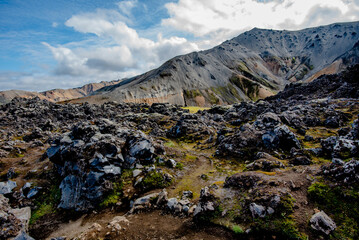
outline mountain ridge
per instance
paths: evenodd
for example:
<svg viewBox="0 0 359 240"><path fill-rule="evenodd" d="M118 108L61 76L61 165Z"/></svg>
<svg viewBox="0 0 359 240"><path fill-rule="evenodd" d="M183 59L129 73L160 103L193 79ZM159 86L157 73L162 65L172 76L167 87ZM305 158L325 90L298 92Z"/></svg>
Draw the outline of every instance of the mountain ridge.
<svg viewBox="0 0 359 240"><path fill-rule="evenodd" d="M118 84L100 89L87 97L75 101L80 102L84 101L97 102L109 101L140 102L150 103L168 101L173 104L206 106L217 104L229 104L241 101L255 100L275 94L290 82L311 81L321 75L337 73L349 66L359 62L357 51L355 47L358 42L359 22L351 22L349 23L339 23L296 31L259 29L255 28L221 44L211 49L187 54L175 57L165 62L162 66Z"/></svg>
<svg viewBox="0 0 359 240"><path fill-rule="evenodd" d="M273 95L292 82L309 82L325 74L332 74L337 73L352 65L359 63L359 22L350 22L346 23L338 23L295 31L254 28L220 44L210 49L177 56L167 61L159 67L137 76L97 86L90 91L73 89L67 90L52 90L41 93L21 93L27 97L37 96L53 101L69 101L75 103L87 102L100 104L109 101L144 103L165 102L181 105L208 106L216 104L231 104L242 101L258 100ZM14 95L19 96L18 92L10 93L10 98L0 91L0 102L6 102Z"/></svg>

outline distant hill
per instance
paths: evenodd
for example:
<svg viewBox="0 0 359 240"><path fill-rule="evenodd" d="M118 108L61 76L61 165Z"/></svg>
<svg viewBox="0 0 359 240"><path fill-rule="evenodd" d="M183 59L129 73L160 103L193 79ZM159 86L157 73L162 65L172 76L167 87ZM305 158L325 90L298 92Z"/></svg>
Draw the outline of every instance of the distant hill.
<svg viewBox="0 0 359 240"><path fill-rule="evenodd" d="M78 88L66 89L55 89L47 91L41 92L33 92L18 90L0 91L0 104L6 103L11 101L14 97L31 98L38 97L41 99L45 99L51 102L56 102L85 97L97 90L104 87L116 84L120 82L119 80L116 81L95 83L87 84L83 86Z"/></svg>
<svg viewBox="0 0 359 240"><path fill-rule="evenodd" d="M76 102L87 101L97 103L113 100L121 102L169 102L174 104L207 106L214 104L229 104L240 101L255 100L275 94L290 82L311 81L321 75L337 73L349 66L359 62L358 56L359 36L359 21L349 23L341 23L295 31L268 30L255 28L221 44L209 50L191 53L173 58L156 69L114 85L103 88L91 94L91 96L76 100Z"/></svg>

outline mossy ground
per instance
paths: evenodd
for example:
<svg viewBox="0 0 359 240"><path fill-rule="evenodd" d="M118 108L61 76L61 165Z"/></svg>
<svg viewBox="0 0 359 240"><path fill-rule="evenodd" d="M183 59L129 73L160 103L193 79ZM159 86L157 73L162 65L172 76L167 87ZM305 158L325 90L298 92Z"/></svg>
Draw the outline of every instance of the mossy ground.
<svg viewBox="0 0 359 240"><path fill-rule="evenodd" d="M313 183L308 189L308 193L309 197L315 204L318 209L323 210L335 221L337 228L331 236L331 239L349 239L353 240L359 238L359 185L351 186L337 186L330 182L321 179L318 181Z"/></svg>
<svg viewBox="0 0 359 240"><path fill-rule="evenodd" d="M58 185L54 185L52 186L51 186L48 193L38 198L35 202L36 207L32 212L30 220L30 225L33 224L42 217L49 214L56 213L57 209L57 204L58 206L61 196L61 191Z"/></svg>
<svg viewBox="0 0 359 240"><path fill-rule="evenodd" d="M188 107L183 107L181 108L189 110L190 113L197 113L199 111L207 110L210 108L206 107L190 106L186 106Z"/></svg>
<svg viewBox="0 0 359 240"><path fill-rule="evenodd" d="M145 176L140 184L139 184L142 189L148 191L150 190L157 189L165 188L171 185L172 182L170 181L165 181L164 177L162 173L156 171L152 171Z"/></svg>
<svg viewBox="0 0 359 240"><path fill-rule="evenodd" d="M109 193L107 195L104 199L102 203L100 203L100 207L104 208L115 205L116 203L120 201L121 197L124 194L122 193L123 187L123 183L121 182L114 182L113 185L113 190Z"/></svg>

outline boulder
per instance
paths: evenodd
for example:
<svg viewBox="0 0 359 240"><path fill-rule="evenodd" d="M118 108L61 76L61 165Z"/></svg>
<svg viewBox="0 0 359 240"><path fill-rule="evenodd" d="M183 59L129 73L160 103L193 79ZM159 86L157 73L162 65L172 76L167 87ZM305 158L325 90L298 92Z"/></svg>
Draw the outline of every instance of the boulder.
<svg viewBox="0 0 359 240"><path fill-rule="evenodd" d="M251 203L249 207L250 210L252 214L253 219L254 218L264 218L266 215L267 210L266 209L264 206L256 204L257 203Z"/></svg>
<svg viewBox="0 0 359 240"><path fill-rule="evenodd" d="M30 237L27 233L22 231L19 235L18 235L12 240L35 240L34 238Z"/></svg>
<svg viewBox="0 0 359 240"><path fill-rule="evenodd" d="M20 239L30 239L28 240L34 239L25 234L28 228L29 220L31 216L31 211L30 207L27 207L19 209L12 209L8 203L9 200L7 198L0 194L0 230L1 228L0 235L0 239L9 239L13 238Z"/></svg>
<svg viewBox="0 0 359 240"><path fill-rule="evenodd" d="M209 187L204 187L206 188L202 188L200 192L200 198L198 204L197 204L193 213L193 215L196 219L200 219L202 215L203 216L206 216L211 215L215 211L218 206L217 198L215 196L211 191Z"/></svg>
<svg viewBox="0 0 359 240"><path fill-rule="evenodd" d="M0 182L0 194L4 194L4 195L12 193L12 190L17 187L17 186L16 182L9 180L6 182Z"/></svg>
<svg viewBox="0 0 359 240"><path fill-rule="evenodd" d="M153 193L142 197L135 200L132 206L132 208L129 213L133 213L139 210L151 209L150 208L154 205L152 204L157 203L153 201L158 199L159 193Z"/></svg>
<svg viewBox="0 0 359 240"><path fill-rule="evenodd" d="M310 165L312 162L308 157L304 156L297 156L289 160L289 163L296 166L301 165Z"/></svg>
<svg viewBox="0 0 359 240"><path fill-rule="evenodd" d="M347 158L356 156L359 152L359 141L357 140L353 140L342 137L331 136L321 141L321 144L323 152L327 155L337 158L347 159Z"/></svg>
<svg viewBox="0 0 359 240"><path fill-rule="evenodd" d="M119 233L119 231L123 229L123 226L125 226L127 227L130 223L128 219L126 217L122 216L115 216L107 226L108 229L112 232Z"/></svg>
<svg viewBox="0 0 359 240"><path fill-rule="evenodd" d="M255 173L247 172L243 172L245 173L237 173L231 176L226 178L224 185L225 188L230 188L228 187L237 188L241 189L239 188L249 189L255 187L259 181L262 181L262 178Z"/></svg>
<svg viewBox="0 0 359 240"><path fill-rule="evenodd" d="M321 169L321 174L332 179L334 181L340 183L348 184L359 183L359 161L357 160L352 160L350 161L345 163L341 161L342 162L335 161L328 166L323 166Z"/></svg>
<svg viewBox="0 0 359 240"><path fill-rule="evenodd" d="M247 165L246 164L246 169L255 171L256 170L271 171L274 169L280 168L284 168L285 167L283 163L282 164L279 160L265 159L259 159Z"/></svg>
<svg viewBox="0 0 359 240"><path fill-rule="evenodd" d="M258 117L254 124L256 127L266 129L272 129L281 123L281 120L278 115L272 112L269 112L262 114L259 116Z"/></svg>
<svg viewBox="0 0 359 240"><path fill-rule="evenodd" d="M176 167L177 163L175 160L171 159L170 159L166 161L166 165L169 167L174 168Z"/></svg>
<svg viewBox="0 0 359 240"><path fill-rule="evenodd" d="M310 223L312 228L325 234L328 235L333 231L335 230L337 226L336 225L334 221L323 211L320 211L312 216L310 220Z"/></svg>
<svg viewBox="0 0 359 240"><path fill-rule="evenodd" d="M275 149L279 148L285 150L290 150L291 148L295 148L300 149L301 147L299 140L296 137L294 133L290 131L288 127L284 125L283 125L276 127L274 130L266 132L262 137L262 141L265 147L269 149Z"/></svg>

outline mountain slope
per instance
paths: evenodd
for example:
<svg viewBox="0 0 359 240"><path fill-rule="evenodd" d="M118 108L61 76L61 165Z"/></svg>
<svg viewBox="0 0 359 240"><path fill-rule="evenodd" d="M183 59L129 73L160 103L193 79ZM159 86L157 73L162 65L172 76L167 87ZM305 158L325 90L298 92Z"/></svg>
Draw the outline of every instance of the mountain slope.
<svg viewBox="0 0 359 240"><path fill-rule="evenodd" d="M65 101L67 100L85 97L97 90L107 86L113 85L119 83L119 81L115 81L107 82L103 81L99 83L90 83L78 88L66 89L55 89L42 92L33 92L18 90L0 91L0 104L9 103L14 97L30 98L39 97L40 99L44 99L53 102Z"/></svg>
<svg viewBox="0 0 359 240"><path fill-rule="evenodd" d="M272 95L283 88L287 83L292 82L310 80L313 76L317 77L326 73L335 73L359 61L357 55L358 51L355 47L359 39L359 21L350 23L341 23L295 31L284 31L256 29L246 32L207 51L195 52L185 55L176 57L168 61L158 68L115 85L103 88L95 92L91 96L76 101L102 102L112 100L130 102L167 102L184 105L195 105L204 106L214 104L226 104L246 100L255 100Z"/></svg>

